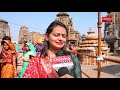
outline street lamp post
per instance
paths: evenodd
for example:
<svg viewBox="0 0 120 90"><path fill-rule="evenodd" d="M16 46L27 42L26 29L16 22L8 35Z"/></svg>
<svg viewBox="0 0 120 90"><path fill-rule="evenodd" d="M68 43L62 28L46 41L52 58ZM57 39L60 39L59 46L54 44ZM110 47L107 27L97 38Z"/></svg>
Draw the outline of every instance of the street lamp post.
<svg viewBox="0 0 120 90"><path fill-rule="evenodd" d="M101 16L101 12L98 12L98 57L101 57L101 37L102 35L101 30L102 26L102 22L101 19L102 21ZM98 61L98 78L100 78L101 66L101 61Z"/></svg>

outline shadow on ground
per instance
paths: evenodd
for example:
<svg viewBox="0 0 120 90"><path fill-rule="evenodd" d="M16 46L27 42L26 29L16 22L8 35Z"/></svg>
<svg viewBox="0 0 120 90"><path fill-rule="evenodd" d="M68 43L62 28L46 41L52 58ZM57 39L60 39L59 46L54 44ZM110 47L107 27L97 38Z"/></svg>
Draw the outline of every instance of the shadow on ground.
<svg viewBox="0 0 120 90"><path fill-rule="evenodd" d="M101 67L101 72L113 75L119 75L120 78L120 64L114 64L116 65L112 65ZM94 69L92 70L98 70L96 69L98 68Z"/></svg>

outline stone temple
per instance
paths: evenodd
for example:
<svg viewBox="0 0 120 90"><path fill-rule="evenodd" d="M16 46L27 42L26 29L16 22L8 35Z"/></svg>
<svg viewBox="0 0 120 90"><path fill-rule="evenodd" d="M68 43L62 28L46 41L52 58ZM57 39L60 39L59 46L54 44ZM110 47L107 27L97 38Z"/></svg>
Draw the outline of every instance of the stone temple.
<svg viewBox="0 0 120 90"><path fill-rule="evenodd" d="M67 40L68 44L74 45L78 46L79 45L81 41L81 37L79 32L74 29L73 25L72 18L70 18L68 14L64 12L61 12L56 15L56 20L58 20L65 24L68 29L68 36Z"/></svg>
<svg viewBox="0 0 120 90"><path fill-rule="evenodd" d="M61 12L57 14L55 20L58 20L65 24L68 29L68 36L67 40L68 44L70 44L74 45L79 46L80 42L81 42L81 38L79 37L81 37L79 32L74 29L72 19L68 17L70 16L68 14L64 12ZM44 34L40 34L40 32L29 32L29 31L28 27L24 26L23 25L20 29L19 36L19 43L21 43L22 45L23 41L30 41L35 45L39 37L41 37L43 40L44 42Z"/></svg>
<svg viewBox="0 0 120 90"><path fill-rule="evenodd" d="M0 48L1 46L1 41L4 36L10 36L11 38L10 29L10 28L7 21L2 19L0 19ZM1 47L0 50L1 52Z"/></svg>
<svg viewBox="0 0 120 90"><path fill-rule="evenodd" d="M88 33L87 36L82 38L82 43L80 44L78 49L76 50L80 53L83 53L94 56L99 56L97 55L98 53L98 39L94 31L90 26L89 29L87 33ZM88 56L82 55L84 56L80 57L80 61L81 59L82 64L87 65L97 65L97 61L96 58L93 58ZM102 39L101 42L101 55L103 53L107 56L109 52L108 44ZM103 64L107 64L107 62L103 62Z"/></svg>
<svg viewBox="0 0 120 90"><path fill-rule="evenodd" d="M112 22L107 22L105 23L104 36L105 41L107 42L110 49L110 52L112 52L116 54L120 54L120 12L108 12L108 15L106 15L112 17Z"/></svg>

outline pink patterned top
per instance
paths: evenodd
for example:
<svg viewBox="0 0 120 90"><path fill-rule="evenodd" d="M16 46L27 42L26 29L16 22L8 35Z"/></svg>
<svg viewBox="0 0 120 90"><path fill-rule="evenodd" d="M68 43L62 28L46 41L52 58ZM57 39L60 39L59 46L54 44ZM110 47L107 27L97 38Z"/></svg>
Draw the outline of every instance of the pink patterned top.
<svg viewBox="0 0 120 90"><path fill-rule="evenodd" d="M37 56L32 59L34 60L31 60L31 61L27 67L25 72L23 76L23 78L58 78L59 77L55 70L51 67L50 66L50 60L47 58L42 59L38 56ZM47 73L44 67L47 67L47 69L52 70L48 73ZM41 60L45 60L43 62L44 62L44 66L43 64L41 61Z"/></svg>

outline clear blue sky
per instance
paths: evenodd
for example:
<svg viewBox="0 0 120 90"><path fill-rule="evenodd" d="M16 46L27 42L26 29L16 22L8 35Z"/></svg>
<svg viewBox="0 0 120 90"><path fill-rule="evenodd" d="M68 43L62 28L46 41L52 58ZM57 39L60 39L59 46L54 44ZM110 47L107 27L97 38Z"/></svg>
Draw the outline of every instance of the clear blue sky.
<svg viewBox="0 0 120 90"><path fill-rule="evenodd" d="M40 32L41 34L45 33L46 29L50 23L54 20L55 20L56 16L59 12L0 12L0 19L4 19L10 23L7 24L9 24L11 32L12 38L12 40L17 40L18 38L20 27L24 25L28 27L29 29L29 31L33 31ZM68 13L70 18L72 18L73 22L74 29L78 31L82 34L87 34L87 32L90 26L91 26L96 33L97 36L98 30L97 26L98 18L98 12L66 12ZM102 16L106 16L107 14L106 12L102 12ZM104 22L102 25L102 32L103 34L104 26Z"/></svg>

